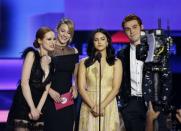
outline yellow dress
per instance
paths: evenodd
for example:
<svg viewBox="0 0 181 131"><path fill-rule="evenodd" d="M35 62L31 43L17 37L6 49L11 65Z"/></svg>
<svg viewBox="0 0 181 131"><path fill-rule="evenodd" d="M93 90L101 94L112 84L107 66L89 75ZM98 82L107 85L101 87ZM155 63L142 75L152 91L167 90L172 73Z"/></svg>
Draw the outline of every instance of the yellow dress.
<svg viewBox="0 0 181 131"><path fill-rule="evenodd" d="M114 98L107 106L104 111L104 115L105 116L101 117L101 131L122 131L121 126L118 110L116 98ZM89 66L86 70L86 77L87 85L86 89L87 93L92 100L98 105L99 99L99 63L96 61L93 65ZM80 112L79 131L99 131L99 117L94 117L90 111L90 109L83 101L82 103ZM114 69L114 65L112 66L107 65L109 64L105 64L102 72L101 85L101 101L103 101L112 89L113 73Z"/></svg>

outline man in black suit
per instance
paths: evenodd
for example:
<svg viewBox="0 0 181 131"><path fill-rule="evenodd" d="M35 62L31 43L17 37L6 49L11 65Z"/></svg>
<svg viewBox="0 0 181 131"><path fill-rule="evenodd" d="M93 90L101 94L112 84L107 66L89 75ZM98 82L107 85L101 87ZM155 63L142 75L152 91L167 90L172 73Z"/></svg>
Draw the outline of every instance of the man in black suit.
<svg viewBox="0 0 181 131"><path fill-rule="evenodd" d="M153 93L154 91L152 87L153 82L152 77L152 72L146 72L146 74L144 70L145 66L145 62L137 59L136 56L136 46L140 45L141 43L141 31L143 27L141 19L137 16L133 14L125 17L122 23L122 26L125 33L128 37L130 41L130 45L129 45L124 49L119 51L117 55L118 58L121 59L123 66L123 78L120 90L121 90L119 95L122 106L121 111L126 129L126 131L145 131L146 114L147 110L147 106L149 101L152 101L153 97ZM164 83L163 87L164 89L162 90L163 94L163 100L166 101L168 100L168 96L170 91L170 89L164 87L165 85ZM167 74L165 79L167 81L168 77L167 79L168 74L166 73ZM147 76L149 77L145 77L145 73ZM168 87L170 84L169 82ZM162 124L165 125L167 124Z"/></svg>

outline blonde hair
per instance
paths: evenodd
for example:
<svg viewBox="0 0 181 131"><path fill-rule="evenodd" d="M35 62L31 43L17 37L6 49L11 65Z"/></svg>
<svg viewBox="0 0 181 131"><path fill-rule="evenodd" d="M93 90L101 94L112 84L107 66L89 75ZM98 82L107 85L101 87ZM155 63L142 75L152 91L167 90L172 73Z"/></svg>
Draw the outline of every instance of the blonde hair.
<svg viewBox="0 0 181 131"><path fill-rule="evenodd" d="M72 40L74 35L74 25L73 21L67 18L62 18L64 19L61 19L57 26L56 30L57 28L57 32L62 24L66 24L68 26L71 36L70 41L69 39L69 44Z"/></svg>

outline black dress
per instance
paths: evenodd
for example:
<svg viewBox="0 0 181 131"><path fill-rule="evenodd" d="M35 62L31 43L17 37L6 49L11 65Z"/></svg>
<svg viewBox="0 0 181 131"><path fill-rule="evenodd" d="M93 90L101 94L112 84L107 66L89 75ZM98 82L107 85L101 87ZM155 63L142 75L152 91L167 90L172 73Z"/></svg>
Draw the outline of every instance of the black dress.
<svg viewBox="0 0 181 131"><path fill-rule="evenodd" d="M52 72L52 68L50 71L50 72L47 77L42 83L42 81L44 74L40 64L40 60L41 58L38 51L37 52L34 48L28 47L23 53L22 58L26 59L26 55L30 52L33 52L35 56L35 57L31 71L29 82L32 97L35 107L37 106L42 95L45 89L46 85L50 83L51 81L52 75L51 77ZM30 128L25 126L22 122L17 123L15 123L20 125L14 125L14 120L16 119L21 120L25 120L31 122L43 122L43 115L36 121L31 121L28 116L29 112L30 114L30 109L23 95L21 85L21 81L20 81L17 88L13 101L12 105L10 109L9 116L8 114L7 126L6 130L11 131L9 130L13 130L14 126L16 126L26 128ZM42 112L44 115L44 108L43 106ZM31 125L30 123L29 125Z"/></svg>
<svg viewBox="0 0 181 131"><path fill-rule="evenodd" d="M74 71L75 65L78 61L79 59L78 54L67 54L69 55L55 56L52 59L52 60L55 70L53 76L51 88L58 92L60 92L60 94L63 94L69 91L72 85L72 75ZM45 122L45 130L48 131L72 131L75 117L74 114L74 105L69 106L64 108L60 110L56 110L55 107L53 99L50 98L50 95L47 100L47 110Z"/></svg>

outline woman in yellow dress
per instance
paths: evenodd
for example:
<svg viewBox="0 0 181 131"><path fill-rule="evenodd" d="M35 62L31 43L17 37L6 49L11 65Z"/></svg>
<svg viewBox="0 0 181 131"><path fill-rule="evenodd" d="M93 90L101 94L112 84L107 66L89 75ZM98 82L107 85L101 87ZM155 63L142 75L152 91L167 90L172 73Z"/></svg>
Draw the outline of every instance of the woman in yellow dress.
<svg viewBox="0 0 181 131"><path fill-rule="evenodd" d="M116 96L119 91L122 78L122 64L120 60L115 58L115 53L114 49L111 44L111 38L107 31L103 29L98 29L92 33L92 36L88 44L87 53L88 53L88 57L81 60L79 67L78 76L78 84L79 92L83 100L80 112L79 131L98 131L101 127L101 131L122 131L118 110L117 102L116 100ZM101 89L101 95L99 95L100 87ZM100 63L101 65L101 76L100 73ZM99 98L101 98L101 102L99 102ZM100 82L100 75L101 77L101 85ZM99 126L100 122L100 128ZM100 106L100 111L99 109Z"/></svg>

